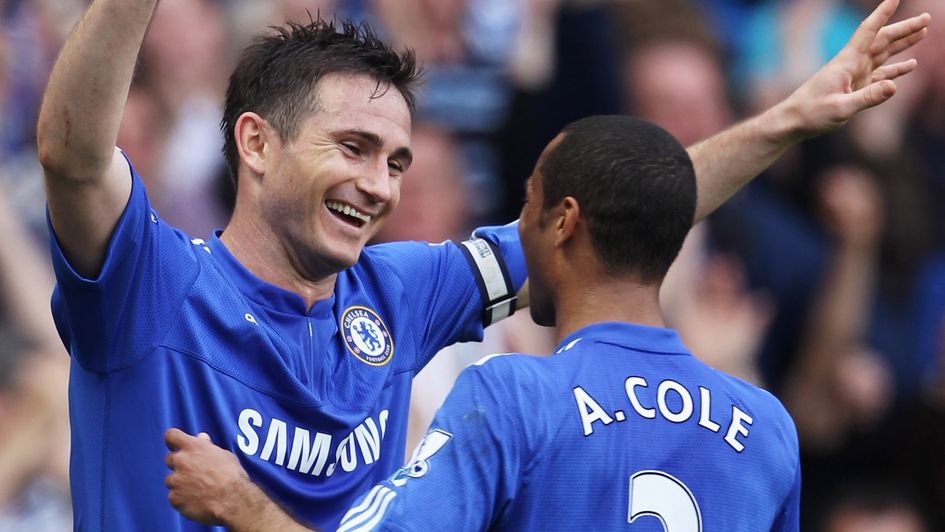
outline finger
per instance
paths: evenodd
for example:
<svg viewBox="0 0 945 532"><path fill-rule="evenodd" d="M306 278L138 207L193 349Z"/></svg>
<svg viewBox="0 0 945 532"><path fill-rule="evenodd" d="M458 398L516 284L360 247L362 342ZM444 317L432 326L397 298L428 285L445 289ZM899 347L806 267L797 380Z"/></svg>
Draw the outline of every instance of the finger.
<svg viewBox="0 0 945 532"><path fill-rule="evenodd" d="M168 453L165 458L165 463L168 468L172 470L176 470L175 461L176 456L177 452L173 451Z"/></svg>
<svg viewBox="0 0 945 532"><path fill-rule="evenodd" d="M173 508L179 512L183 513L182 508L182 502L176 493L173 490L168 493L168 501Z"/></svg>
<svg viewBox="0 0 945 532"><path fill-rule="evenodd" d="M164 442L168 449L172 451L177 451L186 441L187 434L176 428L169 428L164 434Z"/></svg>
<svg viewBox="0 0 945 532"><path fill-rule="evenodd" d="M924 13L905 20L883 27L879 33L880 36L888 40L888 42L893 42L907 37L921 31L928 26L931 20L931 16L927 13Z"/></svg>
<svg viewBox="0 0 945 532"><path fill-rule="evenodd" d="M872 81L875 82L885 80L892 80L897 78L914 70L917 65L917 61L914 59L909 59L909 60L880 67L875 70L872 75Z"/></svg>
<svg viewBox="0 0 945 532"><path fill-rule="evenodd" d="M908 49L926 37L928 32L927 28L923 28L916 32L898 40L890 44L880 55L877 59L879 63L883 62L890 57L894 56Z"/></svg>
<svg viewBox="0 0 945 532"><path fill-rule="evenodd" d="M172 472L165 477L165 485L169 490L173 490L173 486L175 479L175 474Z"/></svg>
<svg viewBox="0 0 945 532"><path fill-rule="evenodd" d="M198 438L200 438L208 441L212 441L210 437L207 433L203 432L202 432L198 434Z"/></svg>
<svg viewBox="0 0 945 532"><path fill-rule="evenodd" d="M172 427L165 432L164 437L165 443L169 450L176 451L182 448L196 438L179 429Z"/></svg>
<svg viewBox="0 0 945 532"><path fill-rule="evenodd" d="M854 108L854 113L876 106L886 101L894 95L896 91L895 83L890 80L882 80L870 84L848 95L850 103Z"/></svg>
<svg viewBox="0 0 945 532"><path fill-rule="evenodd" d="M884 0L859 26L849 41L849 46L853 47L857 52L864 53L868 53L873 42L880 31L896 10L899 4L899 0Z"/></svg>

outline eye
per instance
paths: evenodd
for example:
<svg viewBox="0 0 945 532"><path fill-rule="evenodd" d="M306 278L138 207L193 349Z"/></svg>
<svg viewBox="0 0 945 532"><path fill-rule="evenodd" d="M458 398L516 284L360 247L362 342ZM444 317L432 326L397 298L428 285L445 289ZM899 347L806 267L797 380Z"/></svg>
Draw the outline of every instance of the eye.
<svg viewBox="0 0 945 532"><path fill-rule="evenodd" d="M349 142L342 142L341 144L345 149L351 153L356 156L360 156L362 152L357 144Z"/></svg>
<svg viewBox="0 0 945 532"><path fill-rule="evenodd" d="M401 163L394 161L390 161L388 164L390 175L395 176L399 176L403 173L404 169Z"/></svg>

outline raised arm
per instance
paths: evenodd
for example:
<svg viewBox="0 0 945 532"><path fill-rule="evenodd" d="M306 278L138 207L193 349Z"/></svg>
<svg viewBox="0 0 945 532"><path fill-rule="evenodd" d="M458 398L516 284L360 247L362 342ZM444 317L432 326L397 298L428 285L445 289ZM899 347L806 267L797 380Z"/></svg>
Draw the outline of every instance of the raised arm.
<svg viewBox="0 0 945 532"><path fill-rule="evenodd" d="M109 238L128 200L131 186L127 164L115 145L124 107L130 87L137 55L158 0L95 0L69 36L55 64L46 90L37 128L39 157L44 169L47 198L51 222L60 245L74 268L86 277L96 276L102 265Z"/></svg>
<svg viewBox="0 0 945 532"><path fill-rule="evenodd" d="M899 0L884 0L861 24L845 47L829 62L787 98L770 109L690 147L688 151L694 163L698 186L698 199L695 221L699 221L717 208L749 181L764 170L792 146L803 140L838 128L859 112L883 103L896 93L896 85L892 80L913 70L917 63L912 59L886 65L890 58L910 48L925 36L931 17L926 13L886 26L899 4Z"/></svg>

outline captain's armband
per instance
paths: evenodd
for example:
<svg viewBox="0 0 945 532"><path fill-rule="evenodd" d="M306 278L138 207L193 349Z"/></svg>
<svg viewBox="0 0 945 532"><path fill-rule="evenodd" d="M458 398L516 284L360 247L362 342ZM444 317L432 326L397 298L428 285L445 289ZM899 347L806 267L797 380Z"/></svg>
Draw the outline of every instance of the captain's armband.
<svg viewBox="0 0 945 532"><path fill-rule="evenodd" d="M513 314L516 307L516 294L505 262L497 247L488 240L481 238L474 238L461 243L459 247L467 258L474 273L479 287L484 309L483 324L487 326L503 319Z"/></svg>

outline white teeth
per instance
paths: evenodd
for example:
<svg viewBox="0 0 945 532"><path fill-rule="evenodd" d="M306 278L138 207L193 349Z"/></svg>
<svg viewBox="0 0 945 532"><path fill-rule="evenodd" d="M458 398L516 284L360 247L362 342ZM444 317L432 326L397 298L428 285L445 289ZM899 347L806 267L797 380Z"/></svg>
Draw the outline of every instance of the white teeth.
<svg viewBox="0 0 945 532"><path fill-rule="evenodd" d="M326 201L326 206L331 209L341 213L355 218L367 223L372 220L372 216L360 212L349 205L334 201Z"/></svg>

